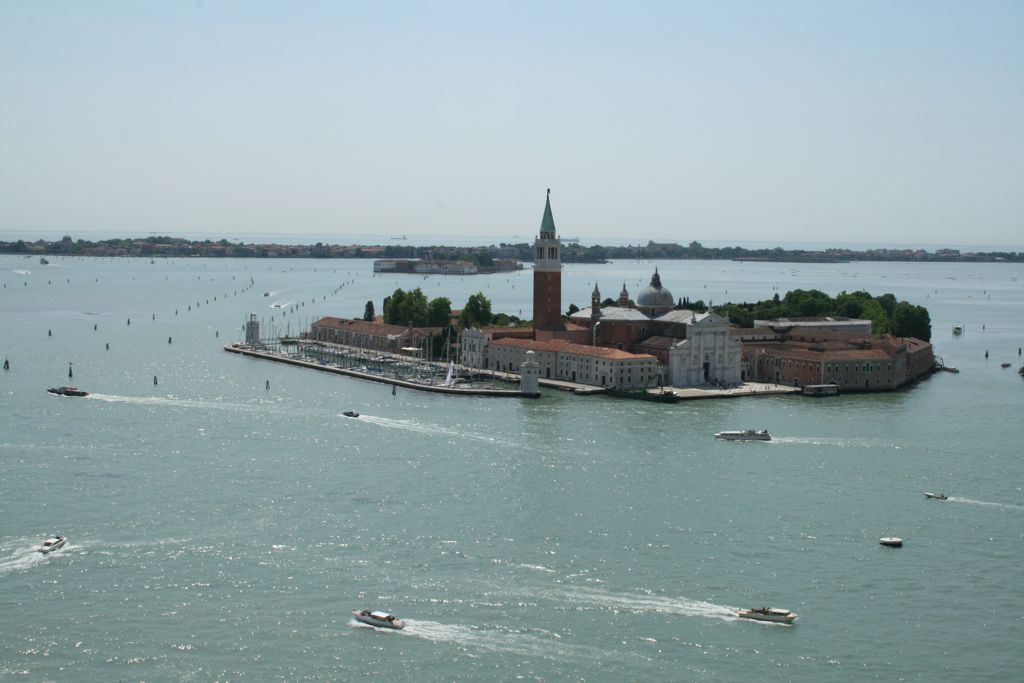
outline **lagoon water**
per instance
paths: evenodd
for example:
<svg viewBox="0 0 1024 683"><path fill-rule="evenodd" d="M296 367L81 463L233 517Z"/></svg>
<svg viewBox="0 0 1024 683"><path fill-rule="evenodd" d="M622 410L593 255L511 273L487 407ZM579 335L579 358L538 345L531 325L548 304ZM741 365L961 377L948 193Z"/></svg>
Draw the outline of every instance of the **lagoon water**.
<svg viewBox="0 0 1024 683"><path fill-rule="evenodd" d="M1024 664L1024 474L1020 346L1024 346L1024 266L1016 264L637 262L566 266L562 302L586 306L595 281L606 298L645 287L655 266L674 295L719 302L763 299L799 287L892 294L930 309L936 353L961 374L937 374L901 392L820 399L769 397L689 402L666 406L546 391L540 400L459 398L424 394L227 354L249 312L280 332L294 332L321 315L357 316L399 286L450 298L457 309L475 291L484 291L497 310L530 317L530 273L470 277L373 276L370 260L54 259L46 267L36 260L0 255L0 353L12 366L0 375L0 680L342 680L732 681L1019 680ZM355 624L349 612L364 606L393 611L409 622L404 632L386 632ZM737 607L784 606L801 615L794 628L737 620ZM711 438L716 430L767 427L777 438L771 443L729 443ZM32 550L55 531L69 536L68 546L46 557ZM83 400L51 396L44 388L73 383L94 393ZM879 536L903 536L903 549L882 548ZM948 493L946 502L924 499L924 490Z"/></svg>

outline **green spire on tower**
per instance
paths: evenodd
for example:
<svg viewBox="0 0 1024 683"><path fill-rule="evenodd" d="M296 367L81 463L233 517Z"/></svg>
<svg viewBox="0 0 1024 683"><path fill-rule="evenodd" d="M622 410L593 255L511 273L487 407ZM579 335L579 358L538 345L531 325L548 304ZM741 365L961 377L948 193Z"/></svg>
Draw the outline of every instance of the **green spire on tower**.
<svg viewBox="0 0 1024 683"><path fill-rule="evenodd" d="M555 226L550 204L550 187L547 190L547 196L545 208L540 229L541 234L549 233L553 236L555 232Z"/></svg>

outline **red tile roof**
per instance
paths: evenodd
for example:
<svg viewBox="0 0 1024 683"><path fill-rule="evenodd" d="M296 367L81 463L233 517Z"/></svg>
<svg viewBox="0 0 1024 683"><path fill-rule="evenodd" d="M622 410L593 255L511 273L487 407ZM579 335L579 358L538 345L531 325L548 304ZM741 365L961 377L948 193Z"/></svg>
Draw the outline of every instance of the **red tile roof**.
<svg viewBox="0 0 1024 683"><path fill-rule="evenodd" d="M617 360L642 359L658 360L653 356L648 354L634 354L616 349L604 347L598 347L579 344L561 340L538 341L522 339L505 338L491 342L491 346L505 346L530 350L572 354Z"/></svg>
<svg viewBox="0 0 1024 683"><path fill-rule="evenodd" d="M375 321L367 321L359 319L348 319L328 316L313 323L314 326L344 330L373 335L398 335L410 331L421 335L440 334L444 328L436 327L410 328L405 326L380 323Z"/></svg>

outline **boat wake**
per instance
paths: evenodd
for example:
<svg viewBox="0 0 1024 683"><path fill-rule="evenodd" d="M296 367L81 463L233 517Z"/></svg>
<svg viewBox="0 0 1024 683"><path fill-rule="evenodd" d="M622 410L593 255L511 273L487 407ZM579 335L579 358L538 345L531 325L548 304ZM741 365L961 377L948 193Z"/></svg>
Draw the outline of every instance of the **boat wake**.
<svg viewBox="0 0 1024 683"><path fill-rule="evenodd" d="M19 546L12 550L8 556L0 559L0 576L14 572L23 571L42 564L51 558L55 558L71 550L73 546L67 544L62 548L49 554L43 554L37 551L41 540L26 546L27 540L19 541Z"/></svg>
<svg viewBox="0 0 1024 683"><path fill-rule="evenodd" d="M113 403L122 403L151 406L168 406L190 408L238 411L251 411L262 410L258 406L246 404L232 403L193 399L187 399L177 398L171 395L163 396L125 396L91 393L83 398Z"/></svg>
<svg viewBox="0 0 1024 683"><path fill-rule="evenodd" d="M544 629L528 629L502 628L494 626L482 627L440 623L435 621L406 619L406 627L397 633L437 643L450 643L462 647L491 652L507 653L519 656L537 657L554 660L579 659L593 660L619 656L604 649L581 646L563 642L558 634Z"/></svg>
<svg viewBox="0 0 1024 683"><path fill-rule="evenodd" d="M881 442L869 439L847 439L835 437L773 437L772 443L785 443L846 447L857 448L875 448L884 447L898 449L899 445L891 443Z"/></svg>
<svg viewBox="0 0 1024 683"><path fill-rule="evenodd" d="M361 414L358 419L381 427L406 430L422 434L473 439L491 443L495 441L493 437L465 432L436 425L424 424L411 420L399 420Z"/></svg>
<svg viewBox="0 0 1024 683"><path fill-rule="evenodd" d="M1020 505L981 501L972 499L952 496L949 496L945 502L953 502L990 507L994 507L1017 510L1024 510L1024 506Z"/></svg>
<svg viewBox="0 0 1024 683"><path fill-rule="evenodd" d="M616 611L639 613L647 612L719 619L729 621L738 619L738 608L704 601L642 593L615 593L584 587L567 589L531 591L531 594L567 604L563 609L582 611Z"/></svg>

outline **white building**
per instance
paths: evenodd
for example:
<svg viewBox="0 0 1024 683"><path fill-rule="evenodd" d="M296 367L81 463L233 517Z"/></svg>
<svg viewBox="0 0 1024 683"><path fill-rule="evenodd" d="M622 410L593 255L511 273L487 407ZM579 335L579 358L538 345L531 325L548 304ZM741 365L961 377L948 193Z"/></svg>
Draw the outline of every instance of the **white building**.
<svg viewBox="0 0 1024 683"><path fill-rule="evenodd" d="M518 373L529 352L533 352L533 360L539 367L539 378L566 381L589 385L623 389L638 389L660 384L662 370L656 357L648 354L635 354L611 348L590 346L557 339L543 341L515 338L493 339L491 334L474 328L463 331L460 339L461 361L464 366L513 373Z"/></svg>

